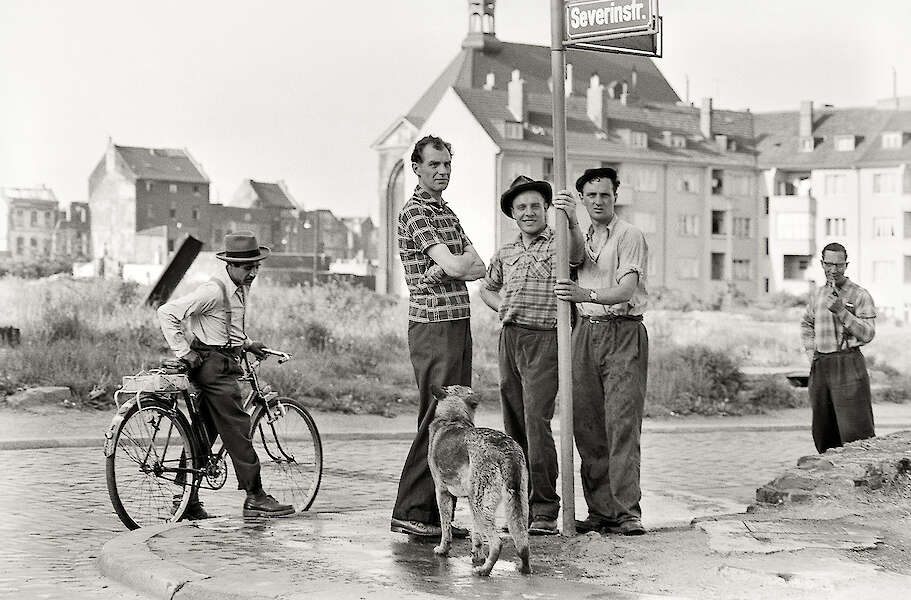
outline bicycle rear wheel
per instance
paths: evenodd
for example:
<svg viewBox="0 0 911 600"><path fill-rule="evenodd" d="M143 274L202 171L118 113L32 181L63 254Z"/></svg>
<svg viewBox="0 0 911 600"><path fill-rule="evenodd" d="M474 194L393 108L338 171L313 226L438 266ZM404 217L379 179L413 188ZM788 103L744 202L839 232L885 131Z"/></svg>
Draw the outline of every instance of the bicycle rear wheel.
<svg viewBox="0 0 911 600"><path fill-rule="evenodd" d="M178 520L186 508L197 477L191 471L195 465L194 447L189 426L183 414L158 400L144 399L128 409L112 437L113 449L107 457L106 478L110 498L117 515L127 528L131 529Z"/></svg>
<svg viewBox="0 0 911 600"><path fill-rule="evenodd" d="M264 489L282 503L292 504L298 512L308 510L314 501L320 485L323 465L321 439L313 418L302 403L292 398L280 397L270 402L270 409L258 408L252 418L251 436L261 464L261 472Z"/></svg>

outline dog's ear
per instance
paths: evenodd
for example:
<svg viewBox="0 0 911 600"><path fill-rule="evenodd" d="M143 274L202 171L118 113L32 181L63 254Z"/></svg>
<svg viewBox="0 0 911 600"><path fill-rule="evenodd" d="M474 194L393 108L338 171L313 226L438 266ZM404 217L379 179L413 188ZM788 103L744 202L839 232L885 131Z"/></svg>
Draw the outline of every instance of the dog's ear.
<svg viewBox="0 0 911 600"><path fill-rule="evenodd" d="M438 400L445 398L447 394L444 391L441 387L435 384L431 384L431 390L430 390L433 397Z"/></svg>

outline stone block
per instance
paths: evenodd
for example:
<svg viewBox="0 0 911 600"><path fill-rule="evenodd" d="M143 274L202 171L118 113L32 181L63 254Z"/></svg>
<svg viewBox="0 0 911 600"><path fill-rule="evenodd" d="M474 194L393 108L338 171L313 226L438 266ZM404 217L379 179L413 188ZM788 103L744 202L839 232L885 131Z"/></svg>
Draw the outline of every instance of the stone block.
<svg viewBox="0 0 911 600"><path fill-rule="evenodd" d="M72 398L72 392L68 387L56 386L47 386L26 389L7 397L7 403L10 407L17 408L28 408L40 406L58 405Z"/></svg>
<svg viewBox="0 0 911 600"><path fill-rule="evenodd" d="M834 468L834 464L829 460L817 455L811 455L809 456L804 456L798 459L797 464L798 468L807 470L811 469L816 470L827 471Z"/></svg>
<svg viewBox="0 0 911 600"><path fill-rule="evenodd" d="M786 489L812 490L816 487L818 483L816 479L808 477L804 477L791 473L786 473L771 482L771 486L779 490Z"/></svg>

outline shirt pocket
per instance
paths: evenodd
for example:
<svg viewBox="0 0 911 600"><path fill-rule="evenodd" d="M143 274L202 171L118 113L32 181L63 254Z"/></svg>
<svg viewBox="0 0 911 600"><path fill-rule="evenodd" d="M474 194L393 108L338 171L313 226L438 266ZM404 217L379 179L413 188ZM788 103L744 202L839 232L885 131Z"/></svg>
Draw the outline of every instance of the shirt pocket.
<svg viewBox="0 0 911 600"><path fill-rule="evenodd" d="M529 261L529 278L540 280L549 280L553 273L554 263L552 255L541 255L535 254L530 256Z"/></svg>
<svg viewBox="0 0 911 600"><path fill-rule="evenodd" d="M521 281L524 276L524 266L521 254L513 254L515 255L504 256L502 259L503 277L503 282L514 282Z"/></svg>

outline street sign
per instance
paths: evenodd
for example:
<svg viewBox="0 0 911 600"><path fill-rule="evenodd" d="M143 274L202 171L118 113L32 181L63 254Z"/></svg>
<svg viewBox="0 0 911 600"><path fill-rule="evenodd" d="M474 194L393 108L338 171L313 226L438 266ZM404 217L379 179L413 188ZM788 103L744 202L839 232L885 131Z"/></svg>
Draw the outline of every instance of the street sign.
<svg viewBox="0 0 911 600"><path fill-rule="evenodd" d="M662 56L662 21L658 11L658 0L565 0L565 24L564 47L609 52L657 57Z"/></svg>

